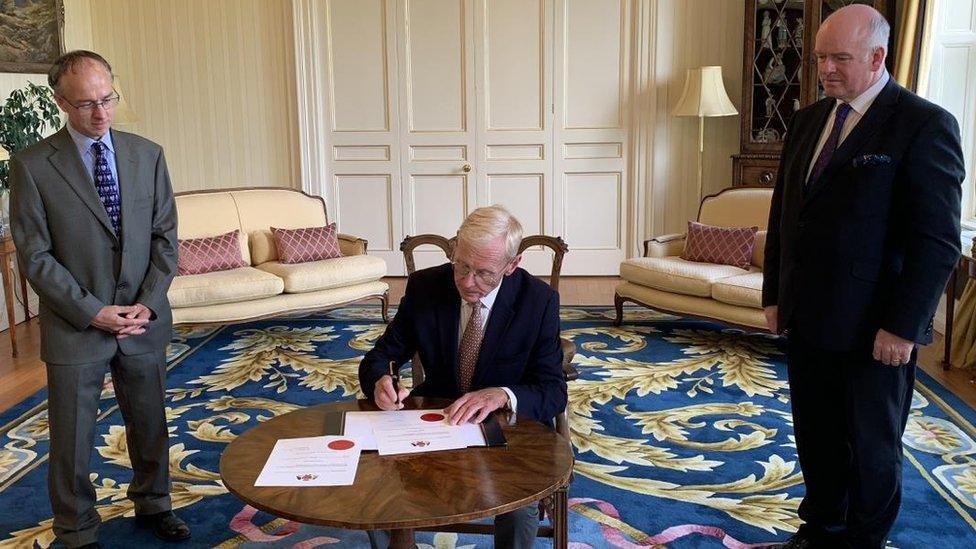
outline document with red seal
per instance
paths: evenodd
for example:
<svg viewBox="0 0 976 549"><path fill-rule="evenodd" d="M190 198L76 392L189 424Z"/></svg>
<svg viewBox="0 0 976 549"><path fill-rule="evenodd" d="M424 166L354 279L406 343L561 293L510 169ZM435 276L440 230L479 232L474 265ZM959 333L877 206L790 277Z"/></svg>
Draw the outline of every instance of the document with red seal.
<svg viewBox="0 0 976 549"><path fill-rule="evenodd" d="M260 474L255 482L255 486L346 486L354 483L361 450L359 443L353 437L341 436L321 436L304 438L282 439L277 441Z"/></svg>

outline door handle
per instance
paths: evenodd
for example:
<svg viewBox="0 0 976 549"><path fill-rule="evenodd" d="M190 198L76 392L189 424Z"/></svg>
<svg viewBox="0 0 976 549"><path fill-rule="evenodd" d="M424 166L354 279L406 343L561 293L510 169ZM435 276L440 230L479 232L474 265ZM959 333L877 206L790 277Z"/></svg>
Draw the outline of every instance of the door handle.
<svg viewBox="0 0 976 549"><path fill-rule="evenodd" d="M461 170L465 173L469 173L471 170L472 169L470 165L468 164L466 164L462 166Z"/></svg>

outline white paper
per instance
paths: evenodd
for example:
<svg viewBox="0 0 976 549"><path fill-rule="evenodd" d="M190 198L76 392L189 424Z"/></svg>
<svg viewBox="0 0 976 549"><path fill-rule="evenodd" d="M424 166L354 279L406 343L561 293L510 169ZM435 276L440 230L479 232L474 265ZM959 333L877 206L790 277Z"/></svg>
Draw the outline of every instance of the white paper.
<svg viewBox="0 0 976 549"><path fill-rule="evenodd" d="M282 439L277 441L263 469L256 481L254 486L345 486L354 484L360 454L361 446L354 438L347 436L322 436L304 438Z"/></svg>
<svg viewBox="0 0 976 549"><path fill-rule="evenodd" d="M410 410L367 412L346 412L345 417L344 435L358 439L363 450L378 449L381 455L400 453L412 453L486 445L482 430L479 424L469 423L451 427L442 410L434 410ZM385 442L381 445L377 441L381 439ZM443 419L433 419L439 415Z"/></svg>

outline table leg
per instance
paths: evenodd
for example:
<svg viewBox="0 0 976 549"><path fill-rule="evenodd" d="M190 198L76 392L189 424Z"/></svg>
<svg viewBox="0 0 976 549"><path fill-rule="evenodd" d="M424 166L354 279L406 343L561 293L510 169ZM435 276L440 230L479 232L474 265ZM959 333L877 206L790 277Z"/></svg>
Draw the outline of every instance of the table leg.
<svg viewBox="0 0 976 549"><path fill-rule="evenodd" d="M11 349L13 358L17 356L16 337L16 322L14 308L13 284L14 284L11 262L12 258L10 254L5 254L2 257L0 268L2 272L2 278L8 324L8 331L11 343Z"/></svg>
<svg viewBox="0 0 976 549"><path fill-rule="evenodd" d="M30 319L29 300L27 286L27 280L18 261L18 270L20 281L21 293L23 301L24 319L25 322Z"/></svg>
<svg viewBox="0 0 976 549"><path fill-rule="evenodd" d="M553 529L553 543L554 549L566 549L568 545L568 487L562 487L554 494L553 503L553 514L551 518Z"/></svg>
<svg viewBox="0 0 976 549"><path fill-rule="evenodd" d="M391 530L390 549L416 549L415 537L413 529L401 529L397 530Z"/></svg>
<svg viewBox="0 0 976 549"><path fill-rule="evenodd" d="M958 264L952 271L946 289L946 315L944 345L944 354L942 362L942 370L949 370L951 367L951 349L953 329L955 297L955 289L959 267Z"/></svg>

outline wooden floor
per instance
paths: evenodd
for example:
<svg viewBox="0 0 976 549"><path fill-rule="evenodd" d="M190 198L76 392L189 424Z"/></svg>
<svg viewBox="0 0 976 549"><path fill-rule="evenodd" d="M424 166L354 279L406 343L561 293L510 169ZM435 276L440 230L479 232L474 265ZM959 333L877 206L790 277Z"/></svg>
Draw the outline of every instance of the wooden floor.
<svg viewBox="0 0 976 549"><path fill-rule="evenodd" d="M6 332L0 333L0 412L6 410L43 387L47 381L44 365L39 359L39 342L38 323L36 319L16 325L19 356L11 359L9 338ZM970 405L976 408L976 384L971 382L974 372L955 369L945 372L938 365L942 352L942 338L937 335L937 340L920 351L919 363L925 371ZM613 289L618 281L618 277L562 277L560 283L560 296L562 305L608 305L613 303ZM405 278L389 278L391 303L398 303L403 294Z"/></svg>

